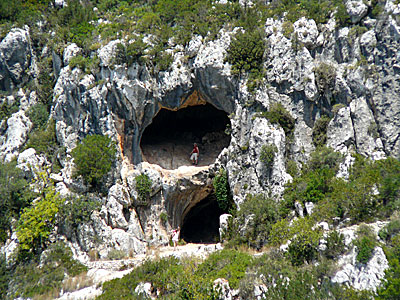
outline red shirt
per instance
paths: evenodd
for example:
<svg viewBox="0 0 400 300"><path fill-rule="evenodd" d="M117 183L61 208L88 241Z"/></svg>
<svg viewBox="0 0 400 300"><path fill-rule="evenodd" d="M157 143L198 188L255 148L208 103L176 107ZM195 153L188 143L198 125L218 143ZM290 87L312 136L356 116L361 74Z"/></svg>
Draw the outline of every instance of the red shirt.
<svg viewBox="0 0 400 300"><path fill-rule="evenodd" d="M199 150L197 146L195 146L192 152L193 153L199 153Z"/></svg>

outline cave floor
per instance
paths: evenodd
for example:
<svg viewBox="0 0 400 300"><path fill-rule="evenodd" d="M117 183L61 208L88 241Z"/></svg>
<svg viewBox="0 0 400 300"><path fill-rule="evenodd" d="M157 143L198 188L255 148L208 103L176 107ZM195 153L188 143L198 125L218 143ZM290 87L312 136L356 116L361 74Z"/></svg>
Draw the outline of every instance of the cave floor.
<svg viewBox="0 0 400 300"><path fill-rule="evenodd" d="M189 139L181 138L180 139L157 141L153 143L148 143L141 146L143 156L143 160L151 164L156 164L165 169L171 170L176 169L182 166L192 166L192 163L190 159L190 154L193 148L193 140ZM201 167L203 166L207 166L214 163L216 159L223 149L229 145L229 137L225 137L210 141L212 142L197 143L199 148L200 154L197 166Z"/></svg>

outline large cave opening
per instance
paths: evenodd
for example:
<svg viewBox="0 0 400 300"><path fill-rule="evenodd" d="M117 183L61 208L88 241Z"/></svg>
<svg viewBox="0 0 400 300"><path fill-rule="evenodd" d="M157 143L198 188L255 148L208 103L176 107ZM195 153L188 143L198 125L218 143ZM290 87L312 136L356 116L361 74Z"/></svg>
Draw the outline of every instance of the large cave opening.
<svg viewBox="0 0 400 300"><path fill-rule="evenodd" d="M224 212L218 205L215 195L211 194L201 201L194 206L186 215L183 221L181 231L181 237L185 242L192 243L214 243L218 242L219 238L219 218Z"/></svg>
<svg viewBox="0 0 400 300"><path fill-rule="evenodd" d="M143 155L143 160L153 164L157 164L166 169L175 169L181 166L191 164L190 157L190 153L193 148L193 143L197 143L199 147L200 153L198 164L200 166L205 166L213 163L223 149L229 145L231 136L225 133L226 129L230 124L230 120L225 112L217 109L212 105L208 103L204 105L191 106L174 111L165 109L161 109L153 119L152 122L143 132L140 144Z"/></svg>

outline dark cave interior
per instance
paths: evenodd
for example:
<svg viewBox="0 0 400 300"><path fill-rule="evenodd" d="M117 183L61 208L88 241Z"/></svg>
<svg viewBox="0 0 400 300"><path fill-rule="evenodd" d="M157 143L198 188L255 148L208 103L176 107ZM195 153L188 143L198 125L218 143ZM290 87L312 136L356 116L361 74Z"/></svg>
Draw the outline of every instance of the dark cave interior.
<svg viewBox="0 0 400 300"><path fill-rule="evenodd" d="M143 132L140 145L143 153L143 160L152 163L157 164L166 169L175 169L181 166L191 164L189 157L194 143L198 144L200 151L199 166L205 166L213 163L218 156L222 149L228 146L230 142L230 136L225 133L225 129L230 125L230 120L225 112L217 109L211 104L192 106L175 111L165 109L161 109L158 114L154 117L152 122Z"/></svg>
<svg viewBox="0 0 400 300"><path fill-rule="evenodd" d="M219 208L215 195L211 194L204 199L198 203L188 212L183 221L181 232L181 237L185 242L190 243L214 243L218 242L219 238L219 216L225 212Z"/></svg>

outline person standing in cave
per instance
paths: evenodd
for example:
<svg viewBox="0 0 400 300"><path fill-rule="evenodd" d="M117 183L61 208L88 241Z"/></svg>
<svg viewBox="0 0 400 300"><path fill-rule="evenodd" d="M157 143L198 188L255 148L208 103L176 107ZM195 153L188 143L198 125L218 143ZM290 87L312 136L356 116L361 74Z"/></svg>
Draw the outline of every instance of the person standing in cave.
<svg viewBox="0 0 400 300"><path fill-rule="evenodd" d="M197 165L198 163L199 153L199 149L196 143L194 143L194 147L191 153L191 155L190 159L192 160L193 164Z"/></svg>
<svg viewBox="0 0 400 300"><path fill-rule="evenodd" d="M176 249L176 247L178 243L179 239L180 232L180 228L178 225L178 228L173 230L172 233L172 239L174 247L174 252Z"/></svg>

